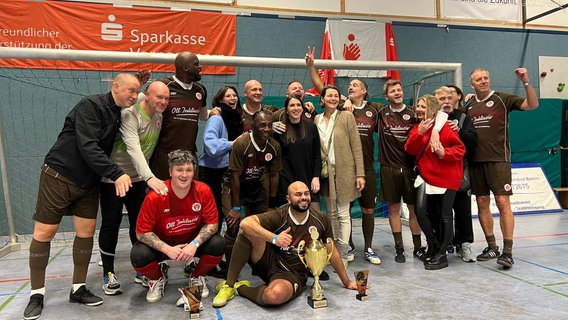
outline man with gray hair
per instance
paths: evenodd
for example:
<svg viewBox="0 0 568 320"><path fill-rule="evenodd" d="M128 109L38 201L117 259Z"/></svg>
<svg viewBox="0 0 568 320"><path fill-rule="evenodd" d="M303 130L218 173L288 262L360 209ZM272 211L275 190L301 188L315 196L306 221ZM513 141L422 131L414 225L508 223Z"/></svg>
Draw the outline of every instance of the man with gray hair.
<svg viewBox="0 0 568 320"><path fill-rule="evenodd" d="M477 138L472 121L464 112L454 107L454 97L452 88L446 86L442 86L435 90L434 94L442 111L448 114L448 123L450 128L458 133L459 137L466 149L466 153L463 159L464 171L464 175L460 188L456 193L453 204L455 227L454 238L453 242L456 246L458 255L466 262L474 262L476 259L472 252L471 248L474 238L471 209L471 194L469 181L468 158L472 156L477 142Z"/></svg>
<svg viewBox="0 0 568 320"><path fill-rule="evenodd" d="M529 81L527 68L516 68L514 72L523 85L526 94L526 98L506 93L498 92L491 90L489 72L481 68L477 68L470 75L470 83L476 95L468 100L466 106L467 113L473 121L478 141L471 165L472 192L476 197L479 220L488 244L481 254L477 256L477 261L488 261L497 257L497 263L506 268L511 268L514 262L512 254L514 226L514 218L510 202L510 195L512 195L511 151L509 141L509 112L516 110L522 111L536 109L539 103L536 93ZM494 223L490 207L490 191L494 194L496 204L500 214L500 224L503 237L503 252L499 256L499 248L496 243L493 227Z"/></svg>

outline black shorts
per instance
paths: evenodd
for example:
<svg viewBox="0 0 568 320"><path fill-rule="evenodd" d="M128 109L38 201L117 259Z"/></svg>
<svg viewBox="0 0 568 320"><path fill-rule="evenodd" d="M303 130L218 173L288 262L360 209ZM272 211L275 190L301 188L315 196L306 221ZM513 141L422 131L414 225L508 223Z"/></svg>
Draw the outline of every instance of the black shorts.
<svg viewBox="0 0 568 320"><path fill-rule="evenodd" d="M282 279L288 281L294 289L293 295L291 299L293 299L301 295L305 288L307 280L307 274L301 274L292 269L287 263L276 251L275 247L272 245L267 243L263 255L259 261L253 264L250 264L254 274L259 275L267 284L276 279Z"/></svg>
<svg viewBox="0 0 568 320"><path fill-rule="evenodd" d="M407 168L399 168L382 165L380 171L381 186L380 189L380 200L384 202L393 203L399 203L402 198L405 203L409 205L415 205L415 198L413 182L410 178L410 173L411 169Z"/></svg>
<svg viewBox="0 0 568 320"><path fill-rule="evenodd" d="M473 195L480 196L490 195L490 190L495 195L513 195L512 186L512 179L511 164L508 162L476 162L470 164L471 190Z"/></svg>
<svg viewBox="0 0 568 320"><path fill-rule="evenodd" d="M364 208L368 208L375 209L377 202L377 197L376 174L374 169L370 170L365 170L365 188L361 191L361 195L358 200L360 207Z"/></svg>
<svg viewBox="0 0 568 320"><path fill-rule="evenodd" d="M41 170L37 201L33 219L39 222L47 224L59 224L65 215L76 216L88 219L96 219L98 211L99 201L99 183L90 189L83 189L45 164L43 164Z"/></svg>

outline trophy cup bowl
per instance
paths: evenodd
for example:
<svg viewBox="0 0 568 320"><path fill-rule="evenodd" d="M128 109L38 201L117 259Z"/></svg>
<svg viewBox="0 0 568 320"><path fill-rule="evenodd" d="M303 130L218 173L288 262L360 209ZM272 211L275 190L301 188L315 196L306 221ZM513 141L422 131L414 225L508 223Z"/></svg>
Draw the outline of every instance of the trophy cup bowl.
<svg viewBox="0 0 568 320"><path fill-rule="evenodd" d="M310 294L308 298L308 304L313 308L318 308L327 307L327 300L324 296L323 289L319 281L319 276L329 261L330 258L333 251L333 242L329 237L326 242L332 244L332 248L329 253L326 247L318 239L320 234L316 231L312 231L311 234L312 241L306 248L304 240L300 241L298 248L298 255L303 264L311 271L314 277L314 282L311 288Z"/></svg>
<svg viewBox="0 0 568 320"><path fill-rule="evenodd" d="M366 292L369 270L362 270L360 271L355 271L354 273L356 281L358 293L356 296L357 299L361 301L365 301L369 299L366 293Z"/></svg>

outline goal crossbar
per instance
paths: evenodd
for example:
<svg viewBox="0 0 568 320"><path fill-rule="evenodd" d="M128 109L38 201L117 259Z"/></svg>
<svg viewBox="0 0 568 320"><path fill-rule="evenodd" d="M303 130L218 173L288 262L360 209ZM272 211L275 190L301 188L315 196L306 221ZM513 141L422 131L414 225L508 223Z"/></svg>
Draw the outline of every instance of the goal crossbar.
<svg viewBox="0 0 568 320"><path fill-rule="evenodd" d="M63 50L53 49L0 47L0 58L37 59L47 60L82 61L134 62L141 63L172 64L177 54L165 53L127 52L80 50ZM362 61L328 60L316 59L314 63L316 68L322 68L370 70L382 70L386 69L403 70L444 71L453 73L453 84L462 87L462 63L426 62L388 61ZM271 67L282 68L292 67L305 68L305 59L287 58L245 57L213 55L198 55L201 65L222 66Z"/></svg>

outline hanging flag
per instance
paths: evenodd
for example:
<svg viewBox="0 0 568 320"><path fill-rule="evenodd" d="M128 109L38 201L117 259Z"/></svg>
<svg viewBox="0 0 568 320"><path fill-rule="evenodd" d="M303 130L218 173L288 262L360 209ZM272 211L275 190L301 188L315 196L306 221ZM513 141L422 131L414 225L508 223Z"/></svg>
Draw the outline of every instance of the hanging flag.
<svg viewBox="0 0 568 320"><path fill-rule="evenodd" d="M373 21L355 21L333 20L328 19L326 23L329 35L332 51L332 59L337 60L387 61L396 61L396 50L394 56L387 53L391 50L389 37L392 37L392 43L394 46L394 36L391 29L390 34L387 35L387 28L392 28L391 24L387 24ZM386 70L336 70L338 77L377 77L384 78L388 76Z"/></svg>
<svg viewBox="0 0 568 320"><path fill-rule="evenodd" d="M385 26L386 50L386 61L398 61L397 53L396 48L396 43L394 38L394 34L391 23L387 23ZM399 80L401 79L399 70L387 70L387 79L395 80Z"/></svg>

